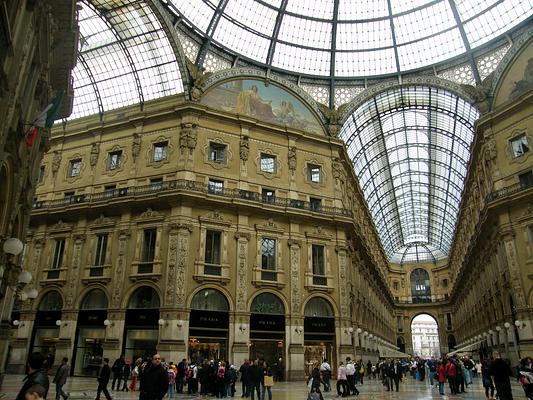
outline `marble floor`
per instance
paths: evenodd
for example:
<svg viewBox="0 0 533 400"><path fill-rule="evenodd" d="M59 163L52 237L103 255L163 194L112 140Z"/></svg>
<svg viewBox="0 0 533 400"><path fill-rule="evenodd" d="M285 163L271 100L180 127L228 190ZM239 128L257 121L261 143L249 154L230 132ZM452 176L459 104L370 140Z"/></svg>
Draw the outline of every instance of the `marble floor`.
<svg viewBox="0 0 533 400"><path fill-rule="evenodd" d="M374 380L365 380L364 385L358 385L360 396L350 396L349 399L371 400L392 399L396 400L431 399L462 399L466 400L485 399L484 393L479 377L467 389L467 393L454 396L449 395L439 396L437 388L431 388L428 383L418 382L409 378L404 382L400 384L400 392L387 392L381 384ZM95 399L96 380L89 378L70 377L65 385L64 390L71 395L69 399ZM277 384L272 388L273 400L305 400L307 396L305 382L286 382ZM0 399L15 399L17 393L20 388L23 375L6 375L3 388L0 392ZM127 392L109 391L115 400L132 399L138 399L138 392ZM515 399L525 399L524 392L517 383L513 381L513 394ZM200 398L198 396L182 394L173 396L174 398L187 400ZM324 399L338 399L336 392L324 393ZM51 385L48 399L55 399L55 385ZM240 398L241 393L239 384L235 398ZM449 393L448 387L445 392Z"/></svg>

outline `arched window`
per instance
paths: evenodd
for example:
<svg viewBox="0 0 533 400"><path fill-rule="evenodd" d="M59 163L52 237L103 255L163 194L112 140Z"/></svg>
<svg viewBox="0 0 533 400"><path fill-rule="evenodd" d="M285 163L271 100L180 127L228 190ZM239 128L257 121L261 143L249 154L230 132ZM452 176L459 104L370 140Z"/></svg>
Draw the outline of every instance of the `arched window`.
<svg viewBox="0 0 533 400"><path fill-rule="evenodd" d="M428 314L419 314L412 320L411 325L412 345L413 355L419 356L426 358L433 356L437 357L440 356L440 350L439 329L438 324L434 317Z"/></svg>
<svg viewBox="0 0 533 400"><path fill-rule="evenodd" d="M404 339L402 337L398 337L397 340L397 347L398 347L400 352L405 352L405 346Z"/></svg>
<svg viewBox="0 0 533 400"><path fill-rule="evenodd" d="M429 274L426 270L421 268L416 268L418 269L413 270L410 277L411 281L411 289L412 299L413 303L424 303L431 302L431 294Z"/></svg>
<svg viewBox="0 0 533 400"><path fill-rule="evenodd" d="M63 306L63 301L61 295L56 291L50 291L43 297L39 305L38 310L41 311L61 311Z"/></svg>
<svg viewBox="0 0 533 400"><path fill-rule="evenodd" d="M451 335L448 335L448 347L449 351L451 351L455 349L456 345L456 340L454 335L453 334L449 334Z"/></svg>
<svg viewBox="0 0 533 400"><path fill-rule="evenodd" d="M106 294L100 289L93 289L85 296L82 302L81 307L82 310L100 310L108 308L108 302Z"/></svg>
<svg viewBox="0 0 533 400"><path fill-rule="evenodd" d="M278 297L271 293L262 293L255 297L252 303L251 308L251 313L266 314L271 314L284 315L284 307L282 302Z"/></svg>
<svg viewBox="0 0 533 400"><path fill-rule="evenodd" d="M156 291L152 288L148 286L144 286L137 289L132 295L130 299L128 304L128 308L133 309L158 309L160 306L160 300L158 295Z"/></svg>
<svg viewBox="0 0 533 400"><path fill-rule="evenodd" d="M229 305L226 298L220 291L213 289L205 289L198 292L193 298L191 302L191 309L197 310L222 311L229 311Z"/></svg>
<svg viewBox="0 0 533 400"><path fill-rule="evenodd" d="M315 297L307 302L304 313L305 317L334 317L333 312L331 307L329 303L325 300L319 297Z"/></svg>

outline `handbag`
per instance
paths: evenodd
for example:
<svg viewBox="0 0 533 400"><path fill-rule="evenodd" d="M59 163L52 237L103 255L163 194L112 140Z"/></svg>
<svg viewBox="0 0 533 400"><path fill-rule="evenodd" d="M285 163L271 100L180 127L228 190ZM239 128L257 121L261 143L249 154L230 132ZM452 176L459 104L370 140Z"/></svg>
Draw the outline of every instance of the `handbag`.
<svg viewBox="0 0 533 400"><path fill-rule="evenodd" d="M275 386L274 385L274 381L272 376L270 376L266 375L265 377L264 375L264 386L269 387Z"/></svg>

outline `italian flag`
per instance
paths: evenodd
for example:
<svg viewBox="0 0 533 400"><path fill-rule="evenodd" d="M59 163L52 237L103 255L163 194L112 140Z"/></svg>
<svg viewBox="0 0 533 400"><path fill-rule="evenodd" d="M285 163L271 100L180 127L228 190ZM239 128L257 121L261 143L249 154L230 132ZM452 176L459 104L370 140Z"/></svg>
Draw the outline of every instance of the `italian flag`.
<svg viewBox="0 0 533 400"><path fill-rule="evenodd" d="M34 144L39 132L43 128L51 128L55 120L62 102L63 96L63 92L61 92L56 95L52 101L37 117L32 123L32 126L26 135L25 141L27 146L30 147Z"/></svg>

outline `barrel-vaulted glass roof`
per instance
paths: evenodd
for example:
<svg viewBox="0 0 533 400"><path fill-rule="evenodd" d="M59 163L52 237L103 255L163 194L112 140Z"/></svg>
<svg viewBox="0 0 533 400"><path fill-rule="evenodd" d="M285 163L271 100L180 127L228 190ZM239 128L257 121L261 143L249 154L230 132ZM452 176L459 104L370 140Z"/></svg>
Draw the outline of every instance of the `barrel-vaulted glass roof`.
<svg viewBox="0 0 533 400"><path fill-rule="evenodd" d="M71 118L75 118L93 114L101 114L109 110L132 104L142 104L148 100L182 92L183 86L175 54L159 21L149 6L145 1L127 0L84 0L78 2L80 28L77 64L73 72L75 98Z"/></svg>
<svg viewBox="0 0 533 400"><path fill-rule="evenodd" d="M341 136L346 142L351 160L387 255L392 262L424 262L447 257L452 243L474 134L474 124L479 116L478 111L469 103L452 93L439 88L426 86L404 86L380 93L362 105L352 114L343 126Z"/></svg>
<svg viewBox="0 0 533 400"><path fill-rule="evenodd" d="M359 77L401 73L435 64L469 52L506 32L532 15L533 0L166 0L174 5L178 13L204 36L208 43L214 42L244 57L268 66L303 74L342 77Z"/></svg>

